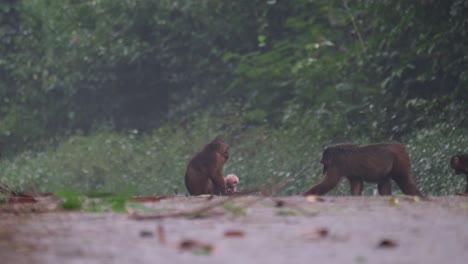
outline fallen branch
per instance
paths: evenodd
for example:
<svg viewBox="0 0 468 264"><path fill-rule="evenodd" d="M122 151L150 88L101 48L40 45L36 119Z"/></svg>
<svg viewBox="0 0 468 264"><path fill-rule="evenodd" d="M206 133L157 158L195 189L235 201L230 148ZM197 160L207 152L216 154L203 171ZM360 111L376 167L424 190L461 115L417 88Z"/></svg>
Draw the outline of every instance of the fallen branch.
<svg viewBox="0 0 468 264"><path fill-rule="evenodd" d="M163 195L161 196L133 196L129 198L129 201L132 202L158 202L162 200L162 199L166 199L176 197L175 195Z"/></svg>
<svg viewBox="0 0 468 264"><path fill-rule="evenodd" d="M34 197L34 195L27 193L20 192L12 190L8 185L4 184L0 184L0 193L3 193L11 197L26 197L30 198Z"/></svg>
<svg viewBox="0 0 468 264"><path fill-rule="evenodd" d="M130 218L136 220L155 220L164 218L177 217L191 217L199 215L208 211L216 207L224 204L237 198L242 196L231 196L226 199L221 200L216 202L213 202L207 205L201 207L194 210L182 211L172 212L157 214L142 214L134 211L130 208L128 211Z"/></svg>

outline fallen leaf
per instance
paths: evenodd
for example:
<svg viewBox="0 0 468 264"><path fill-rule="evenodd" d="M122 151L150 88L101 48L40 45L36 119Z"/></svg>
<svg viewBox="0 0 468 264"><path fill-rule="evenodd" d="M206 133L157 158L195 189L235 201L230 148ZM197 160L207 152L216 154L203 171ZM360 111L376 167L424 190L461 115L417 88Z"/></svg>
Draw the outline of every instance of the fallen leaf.
<svg viewBox="0 0 468 264"><path fill-rule="evenodd" d="M278 200L275 202L275 206L278 207L283 207L285 204L285 202L281 200Z"/></svg>
<svg viewBox="0 0 468 264"><path fill-rule="evenodd" d="M243 231L239 230L227 230L226 232L225 230L224 236L227 237L243 237L245 235Z"/></svg>
<svg viewBox="0 0 468 264"><path fill-rule="evenodd" d="M211 199L213 198L213 195L209 194L204 194L196 196L196 197L202 198L206 198Z"/></svg>
<svg viewBox="0 0 468 264"><path fill-rule="evenodd" d="M224 212L217 210L207 210L209 211L197 212L193 214L185 216L190 219L201 219L213 217L223 216L224 214Z"/></svg>
<svg viewBox="0 0 468 264"><path fill-rule="evenodd" d="M141 231L140 232L140 237L143 237L148 238L146 237L151 237L153 236L153 232L145 230Z"/></svg>
<svg viewBox="0 0 468 264"><path fill-rule="evenodd" d="M162 199L167 198L164 196L134 196L129 198L129 201L134 202L158 202Z"/></svg>
<svg viewBox="0 0 468 264"><path fill-rule="evenodd" d="M179 248L182 250L186 250L190 251L194 254L201 255L207 255L212 253L215 249L213 245L206 243L194 240L193 240L187 239L189 240L184 240L179 244Z"/></svg>
<svg viewBox="0 0 468 264"><path fill-rule="evenodd" d="M23 241L21 242L16 244L15 246L17 251L21 253L29 252L33 252L38 250L38 246L37 245L32 243L32 242Z"/></svg>
<svg viewBox="0 0 468 264"><path fill-rule="evenodd" d="M317 228L319 229L310 230L304 233L303 234L302 236L307 239L311 240L315 240L324 238L328 236L329 234L329 232L327 228Z"/></svg>
<svg viewBox="0 0 468 264"><path fill-rule="evenodd" d="M388 239L383 239L383 241L382 239L378 245L379 248L393 248L397 247L397 243L395 241Z"/></svg>
<svg viewBox="0 0 468 264"><path fill-rule="evenodd" d="M290 209L286 210L281 210L277 212L277 215L282 216L295 216L302 215L302 213L296 210Z"/></svg>
<svg viewBox="0 0 468 264"><path fill-rule="evenodd" d="M166 233L164 227L162 225L158 225L157 231L158 237L158 239L161 244L165 244L166 242Z"/></svg>
<svg viewBox="0 0 468 264"><path fill-rule="evenodd" d="M422 199L418 196L408 195L400 195L399 197L403 200L405 200L415 202L420 202L421 200Z"/></svg>
<svg viewBox="0 0 468 264"><path fill-rule="evenodd" d="M356 263L366 263L367 261L367 259L363 256L357 256L355 259Z"/></svg>
<svg viewBox="0 0 468 264"><path fill-rule="evenodd" d="M306 197L306 201L314 203L315 202L321 202L325 201L322 197L315 195L309 195L307 196Z"/></svg>
<svg viewBox="0 0 468 264"><path fill-rule="evenodd" d="M389 204L392 206L394 206L398 205L399 201L398 198L393 197L389 200Z"/></svg>

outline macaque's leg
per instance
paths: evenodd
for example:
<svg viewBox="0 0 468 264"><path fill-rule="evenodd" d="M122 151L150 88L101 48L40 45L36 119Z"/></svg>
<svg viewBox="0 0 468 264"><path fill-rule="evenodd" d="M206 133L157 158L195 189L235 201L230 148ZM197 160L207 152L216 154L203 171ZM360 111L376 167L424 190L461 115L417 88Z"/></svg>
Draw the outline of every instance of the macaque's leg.
<svg viewBox="0 0 468 264"><path fill-rule="evenodd" d="M415 183L410 177L409 175L404 175L401 177L394 177L394 179L397 184L404 194L411 195L417 195L422 197L424 196L419 190Z"/></svg>
<svg viewBox="0 0 468 264"><path fill-rule="evenodd" d="M465 194L468 194L468 173L466 176L466 185Z"/></svg>
<svg viewBox="0 0 468 264"><path fill-rule="evenodd" d="M391 180L389 179L384 179L378 183L378 191L380 195L391 195L392 193L392 189Z"/></svg>
<svg viewBox="0 0 468 264"><path fill-rule="evenodd" d="M308 191L303 194L305 195L323 195L325 194L332 189L338 184L341 177L333 170L329 169L325 175L322 181L308 190Z"/></svg>
<svg viewBox="0 0 468 264"><path fill-rule="evenodd" d="M358 179L349 179L351 191L351 195L356 196L360 196L362 194L363 188L363 184L362 180Z"/></svg>
<svg viewBox="0 0 468 264"><path fill-rule="evenodd" d="M222 174L222 171L215 171L215 173L211 175L210 179L212 180L214 187L213 185L214 193L212 194L217 195L226 195L226 186L224 178Z"/></svg>

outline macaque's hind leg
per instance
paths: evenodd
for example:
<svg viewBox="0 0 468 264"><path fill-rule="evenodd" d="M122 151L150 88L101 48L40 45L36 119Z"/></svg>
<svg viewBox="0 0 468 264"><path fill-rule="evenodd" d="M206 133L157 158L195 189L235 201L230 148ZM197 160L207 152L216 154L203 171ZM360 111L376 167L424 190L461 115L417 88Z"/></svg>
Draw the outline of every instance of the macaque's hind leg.
<svg viewBox="0 0 468 264"><path fill-rule="evenodd" d="M387 195L387 196L392 194L392 187L391 180L389 179L385 179L378 182L378 191L380 195Z"/></svg>
<svg viewBox="0 0 468 264"><path fill-rule="evenodd" d="M363 184L362 180L358 179L349 179L350 186L351 190L351 195L356 196L360 196L362 194L363 188Z"/></svg>
<svg viewBox="0 0 468 264"><path fill-rule="evenodd" d="M396 183L402 191L404 194L411 195L415 195L423 197L424 196L419 190L415 183L410 177L409 175L404 175L400 177L394 177L394 179Z"/></svg>

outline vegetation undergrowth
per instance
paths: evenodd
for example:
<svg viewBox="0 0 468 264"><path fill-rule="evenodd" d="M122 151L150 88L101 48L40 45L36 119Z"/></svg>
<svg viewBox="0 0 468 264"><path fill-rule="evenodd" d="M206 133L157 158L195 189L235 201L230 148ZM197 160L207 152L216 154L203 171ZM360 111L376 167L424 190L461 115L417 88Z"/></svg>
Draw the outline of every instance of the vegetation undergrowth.
<svg viewBox="0 0 468 264"><path fill-rule="evenodd" d="M322 150L326 145L340 143L330 139L336 135L327 134L326 129L320 127L311 120L294 121L275 128L265 125L243 127L232 112L223 113L233 119L229 121L233 126L227 127L223 125L226 121L208 113L198 115L195 122L177 126L165 126L150 133L141 135L136 131L118 133L104 128L88 136L72 136L56 146L39 153L24 153L14 158L2 161L0 168L0 182L21 190L33 190L42 192L66 189L76 190L85 194L100 192L127 194L129 189L136 195L186 194L184 178L186 166L191 157L207 142L217 136L221 136L230 146L230 158L224 168L224 174L235 173L240 177L240 189L247 189L266 184L273 185L286 178L292 179L276 194L283 195L292 195L299 194L321 179L322 166L319 162ZM406 144L412 163L412 169L416 182L423 192L433 195L452 194L463 189L465 178L453 174L449 166L450 155L467 150L468 140L465 136L467 130L449 130L441 126L416 132L401 141ZM343 134L341 142L370 143L372 139ZM348 184L344 179L331 194L340 195L350 194ZM369 195L375 192L375 186L369 184L365 189L365 194ZM76 199L70 199L70 208L75 208L79 206ZM394 185L394 192L398 193L399 189ZM75 193L68 192L71 196L76 197ZM119 199L114 197L117 205Z"/></svg>
<svg viewBox="0 0 468 264"><path fill-rule="evenodd" d="M68 210L82 210L90 212L107 212L111 211L116 212L126 212L126 206L128 201L131 196L129 192L124 191L117 193L108 193L110 192L102 193L91 193L87 195L78 190L68 189L61 189L56 192L56 196L57 195L64 199L60 204L61 208Z"/></svg>

